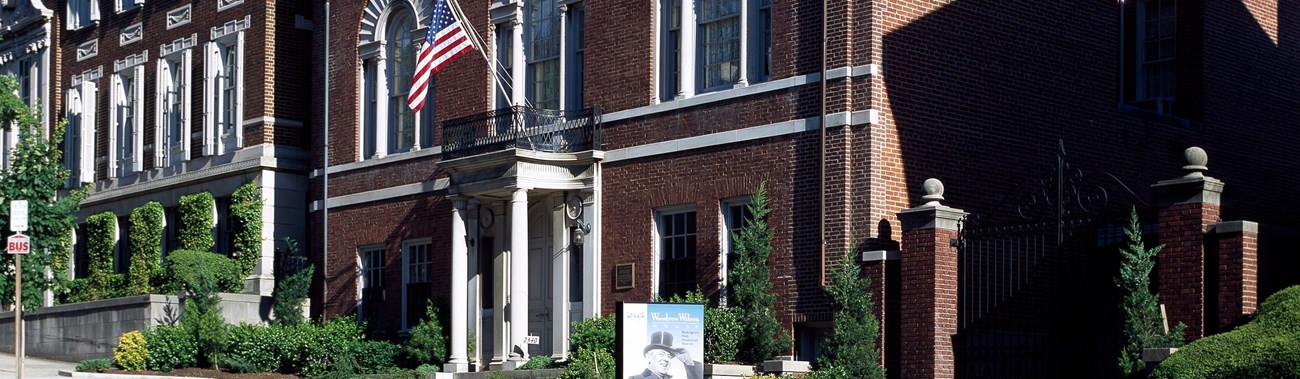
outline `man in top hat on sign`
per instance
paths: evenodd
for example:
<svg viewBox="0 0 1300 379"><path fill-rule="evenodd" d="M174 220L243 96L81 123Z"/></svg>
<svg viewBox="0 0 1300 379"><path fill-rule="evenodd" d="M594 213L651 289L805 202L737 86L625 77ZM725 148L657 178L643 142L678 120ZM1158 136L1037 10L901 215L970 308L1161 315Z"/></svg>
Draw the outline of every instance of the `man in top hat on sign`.
<svg viewBox="0 0 1300 379"><path fill-rule="evenodd" d="M638 375L629 376L628 379L670 379L669 369L672 365L671 359L676 358L684 365L687 379L703 379L703 365L699 362L692 359L685 348L673 348L673 334L662 331L656 331L651 334L649 343L644 350L644 354L647 360L647 367L645 371Z"/></svg>

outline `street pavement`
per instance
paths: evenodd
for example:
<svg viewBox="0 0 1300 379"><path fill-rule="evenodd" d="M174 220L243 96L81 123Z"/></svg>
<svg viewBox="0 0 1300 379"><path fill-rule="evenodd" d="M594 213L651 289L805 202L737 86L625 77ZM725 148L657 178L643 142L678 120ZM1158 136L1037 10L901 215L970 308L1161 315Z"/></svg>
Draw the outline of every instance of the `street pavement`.
<svg viewBox="0 0 1300 379"><path fill-rule="evenodd" d="M59 370L65 370L71 372L75 369L76 363L64 362L28 357L24 359L24 379L69 379L59 375ZM0 353L0 378L16 378L16 363L14 355L6 353Z"/></svg>

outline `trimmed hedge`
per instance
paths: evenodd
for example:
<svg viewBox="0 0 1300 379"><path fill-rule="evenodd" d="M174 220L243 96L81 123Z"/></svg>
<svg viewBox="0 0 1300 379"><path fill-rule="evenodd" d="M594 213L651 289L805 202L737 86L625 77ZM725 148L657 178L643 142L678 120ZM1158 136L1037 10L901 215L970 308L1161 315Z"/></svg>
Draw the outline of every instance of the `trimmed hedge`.
<svg viewBox="0 0 1300 379"><path fill-rule="evenodd" d="M130 216L130 229L129 236L131 243L131 259L128 277L129 281L128 294L132 295L147 294L153 291L153 284L159 277L161 273L161 246L164 211L160 203L151 201L133 210Z"/></svg>
<svg viewBox="0 0 1300 379"><path fill-rule="evenodd" d="M183 290L193 290L196 286L198 278L197 272L201 271L208 272L215 281L218 289L223 292L237 292L243 289L243 278L232 260L224 256L206 251L176 250L169 254L165 266L164 281L163 289L169 293L173 293Z"/></svg>
<svg viewBox="0 0 1300 379"><path fill-rule="evenodd" d="M178 368L190 367L195 364L198 353L198 346L191 331L181 325L163 325L155 327L144 332L146 342L145 346L148 351L148 356L146 363L149 370L161 371L166 372Z"/></svg>
<svg viewBox="0 0 1300 379"><path fill-rule="evenodd" d="M115 232L117 225L117 220L114 214L106 211L87 217L85 229L87 236L89 282L86 287L87 293L87 300L96 300L108 298L108 292L111 288L110 283L110 277L113 273L114 248L116 239Z"/></svg>
<svg viewBox="0 0 1300 379"><path fill-rule="evenodd" d="M212 252L214 245L214 232L215 222L214 217L215 201L211 193L203 192L180 197L179 215L180 221L178 228L179 250L191 250Z"/></svg>
<svg viewBox="0 0 1300 379"><path fill-rule="evenodd" d="M1252 321L1231 331L1200 339L1185 346L1159 365L1150 377L1160 378L1300 378L1300 286L1291 286L1272 295L1261 304Z"/></svg>
<svg viewBox="0 0 1300 379"><path fill-rule="evenodd" d="M252 181L241 186L232 194L230 210L230 218L234 225L233 248L231 255L236 261L242 274L245 278L252 274L261 255L262 249L262 210L263 202L259 187Z"/></svg>

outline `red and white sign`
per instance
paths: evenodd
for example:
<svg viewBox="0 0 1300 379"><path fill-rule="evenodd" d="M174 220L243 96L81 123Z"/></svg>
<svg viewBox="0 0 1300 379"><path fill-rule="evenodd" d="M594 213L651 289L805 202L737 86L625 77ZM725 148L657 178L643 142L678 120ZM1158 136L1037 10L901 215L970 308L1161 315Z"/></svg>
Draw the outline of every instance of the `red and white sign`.
<svg viewBox="0 0 1300 379"><path fill-rule="evenodd" d="M8 246L7 250L9 254L27 254L30 248L29 237L21 234L16 234L8 238Z"/></svg>

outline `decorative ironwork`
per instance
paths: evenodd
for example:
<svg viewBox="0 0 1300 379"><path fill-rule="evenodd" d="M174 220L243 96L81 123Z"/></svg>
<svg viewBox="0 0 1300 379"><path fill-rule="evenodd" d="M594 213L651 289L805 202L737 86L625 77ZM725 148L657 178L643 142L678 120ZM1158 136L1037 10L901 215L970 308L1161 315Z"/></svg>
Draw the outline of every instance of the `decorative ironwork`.
<svg viewBox="0 0 1300 379"><path fill-rule="evenodd" d="M443 123L442 153L443 159L452 159L512 148L558 153L572 152L596 149L601 146L601 112L599 107L573 111L552 110L515 106L450 120Z"/></svg>

